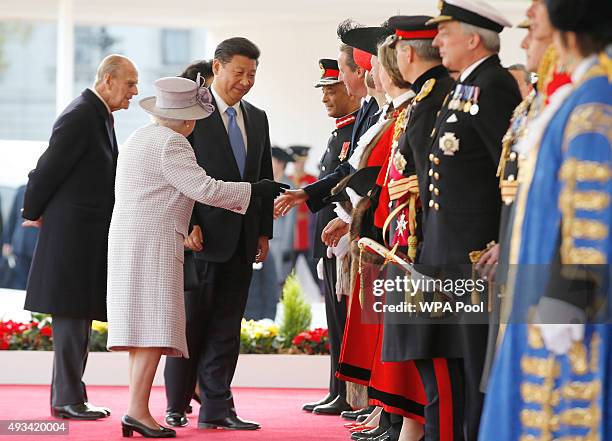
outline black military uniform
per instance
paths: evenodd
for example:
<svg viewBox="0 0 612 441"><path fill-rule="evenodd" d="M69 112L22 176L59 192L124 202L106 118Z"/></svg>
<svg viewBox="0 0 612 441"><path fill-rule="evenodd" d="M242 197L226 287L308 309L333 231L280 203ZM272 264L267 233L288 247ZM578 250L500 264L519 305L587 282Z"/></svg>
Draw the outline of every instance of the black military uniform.
<svg viewBox="0 0 612 441"><path fill-rule="evenodd" d="M511 113L521 100L516 80L501 66L497 55L492 55L469 66L447 96L430 135L426 194L428 211L425 218L423 244L418 261L427 268L436 268L436 276L470 279L472 275L454 267L450 272L450 265L470 265L469 255L471 251L484 249L489 241L497 239L501 200L496 172L501 150L501 141L508 127ZM454 375L450 375L454 409L465 412L464 427L454 428L456 433L465 433L468 440L476 440L483 398L478 388L481 376L487 340L487 325L429 325L415 327L413 331L414 343L404 347L404 359L424 360L447 359L449 371L463 371L463 381L452 384ZM441 15L429 23L455 20L498 32L510 24L498 13L468 0L442 2ZM426 425L426 439L434 439L437 434L430 432ZM459 367L455 365L458 359L464 360ZM422 376L427 374L419 367ZM428 371L435 370L433 364Z"/></svg>
<svg viewBox="0 0 612 441"><path fill-rule="evenodd" d="M345 296L338 300L336 294L336 258L327 258L327 247L321 240L322 231L330 221L337 217L335 213L333 204L327 204L316 212L313 251L313 256L315 260L323 259L324 277L324 291L331 359L330 366L330 372L329 395L319 403L323 405L330 403L339 397L337 405L346 403L346 387L345 382L337 379L335 375L338 365L345 324L347 315L347 305ZM320 161L320 173L318 177L319 181L332 174L342 164L346 163L349 157L352 134L358 111L357 110L350 114L336 119L336 127L333 131L328 141L327 147ZM318 87L340 84L338 64L336 60L328 59L322 59L318 61L321 68L322 77L314 86ZM316 402L304 405L304 410L314 410Z"/></svg>
<svg viewBox="0 0 612 441"><path fill-rule="evenodd" d="M330 394L346 398L346 387L344 382L337 379L335 375L338 365L347 311L346 296L342 296L339 302L336 296L336 259L327 257L326 251L327 247L321 240L322 231L329 222L337 217L333 205L328 205L316 213L316 218L313 255L315 259L322 258L324 267L324 281L326 312L330 345L331 360L330 367ZM336 119L336 127L328 141L328 146L320 162L321 169L319 179L323 178L335 170L338 165L347 160L347 156L350 145L350 139L357 111L345 117Z"/></svg>

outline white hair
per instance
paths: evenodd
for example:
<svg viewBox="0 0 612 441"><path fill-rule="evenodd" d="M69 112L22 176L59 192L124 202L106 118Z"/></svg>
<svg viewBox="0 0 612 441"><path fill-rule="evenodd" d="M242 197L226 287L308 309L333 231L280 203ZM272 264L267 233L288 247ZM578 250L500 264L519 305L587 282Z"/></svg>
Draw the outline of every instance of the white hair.
<svg viewBox="0 0 612 441"><path fill-rule="evenodd" d="M186 120L179 119L175 119L167 118L155 115L151 115L151 119L153 122L165 127L169 128L177 132L185 124Z"/></svg>
<svg viewBox="0 0 612 441"><path fill-rule="evenodd" d="M418 56L422 59L426 61L440 61L439 49L432 45L433 39L419 39L417 40L401 40L397 43L399 47L405 46L409 46L413 48Z"/></svg>
<svg viewBox="0 0 612 441"><path fill-rule="evenodd" d="M491 30L472 25L467 23L459 22L465 34L478 34L481 38L484 48L491 52L495 53L499 53L500 49L500 38L498 33Z"/></svg>
<svg viewBox="0 0 612 441"><path fill-rule="evenodd" d="M117 54L111 54L104 58L101 62L97 69L95 81L95 85L101 83L104 79L105 75L108 74L112 77L116 76L117 72L125 65L133 65L132 61L127 57Z"/></svg>

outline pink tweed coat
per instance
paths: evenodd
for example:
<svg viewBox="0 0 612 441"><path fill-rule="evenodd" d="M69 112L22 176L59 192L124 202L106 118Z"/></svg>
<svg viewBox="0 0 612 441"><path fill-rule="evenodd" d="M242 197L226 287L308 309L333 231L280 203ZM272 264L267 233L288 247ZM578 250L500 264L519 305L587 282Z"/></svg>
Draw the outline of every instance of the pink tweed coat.
<svg viewBox="0 0 612 441"><path fill-rule="evenodd" d="M194 152L186 138L166 127L150 124L135 131L121 148L118 160L115 188L116 199L109 234L107 302L109 330L107 347L111 350L126 350L132 347L162 347L165 355L188 357L185 330L185 316L183 282L184 239L188 233L188 227L195 200L202 203L227 209L242 214L246 212L250 199L250 184L243 182L221 182L210 177L198 166ZM83 238L85 246L88 238Z"/></svg>

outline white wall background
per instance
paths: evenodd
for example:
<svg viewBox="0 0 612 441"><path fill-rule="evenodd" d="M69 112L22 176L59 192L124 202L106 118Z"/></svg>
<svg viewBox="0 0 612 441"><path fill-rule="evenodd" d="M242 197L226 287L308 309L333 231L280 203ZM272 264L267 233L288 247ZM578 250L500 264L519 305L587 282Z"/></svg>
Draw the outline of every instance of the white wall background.
<svg viewBox="0 0 612 441"><path fill-rule="evenodd" d="M240 0L213 2L209 0L184 0L180 2L170 2L159 0L75 0L75 20L82 24L124 24L178 27L206 30L207 36L202 48L202 57L211 57L216 44L224 38L240 35L252 39L263 51L254 89L247 95L247 100L268 111L272 141L282 146L297 143L313 146L309 167L313 173L333 126L333 120L328 118L320 101L321 91L312 86L319 76L318 59L337 56L338 41L335 33L337 22L349 17L368 25L376 25L395 13L437 15L437 0L309 0L293 0L289 2L281 0L256 1ZM52 20L56 18L58 2L71 0L1 0L0 5L0 19L29 19ZM507 29L502 34L502 62L507 65L525 61L519 44L525 31L517 29ZM530 2L526 0L490 1L514 23L520 22ZM118 114L117 123L122 123Z"/></svg>

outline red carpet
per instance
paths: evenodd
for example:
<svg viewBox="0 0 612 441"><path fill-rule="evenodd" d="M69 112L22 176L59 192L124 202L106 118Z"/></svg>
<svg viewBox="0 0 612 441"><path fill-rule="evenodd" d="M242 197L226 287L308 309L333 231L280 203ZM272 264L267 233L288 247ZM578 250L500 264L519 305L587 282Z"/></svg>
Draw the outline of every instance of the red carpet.
<svg viewBox="0 0 612 441"><path fill-rule="evenodd" d="M199 430L194 427L197 420L198 405L194 401L194 414L190 415L190 426L177 429L177 439L217 441L235 440L282 441L299 441L308 440L345 441L349 439L349 433L342 425L346 421L334 416L317 416L301 411L301 403L316 400L324 396L325 391L308 389L263 389L245 388L234 390L236 407L241 417L259 422L263 426L260 430L251 432L218 430ZM93 404L108 406L113 412L112 416L103 420L86 422L70 421L69 436L4 436L0 435L0 439L20 441L27 440L43 441L48 439L58 441L62 439L104 441L122 440L120 426L120 418L126 408L128 395L127 387L117 387L89 386L88 390L89 398ZM0 386L0 420L53 420L49 414L49 388L45 386ZM166 399L163 387L155 387L152 393L150 409L159 422L163 422ZM141 435L134 433L134 440L142 439Z"/></svg>

